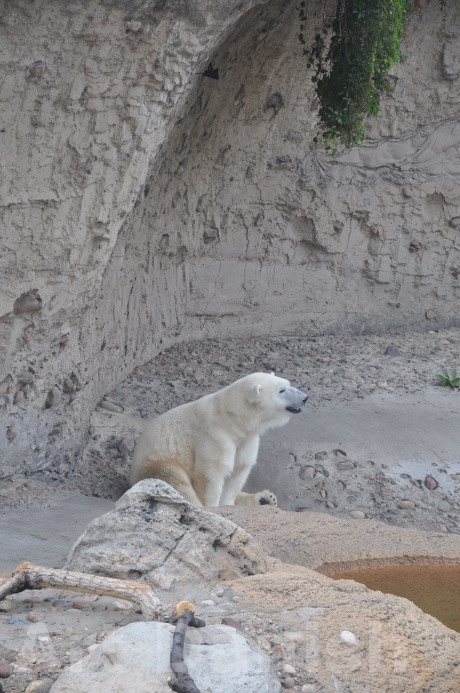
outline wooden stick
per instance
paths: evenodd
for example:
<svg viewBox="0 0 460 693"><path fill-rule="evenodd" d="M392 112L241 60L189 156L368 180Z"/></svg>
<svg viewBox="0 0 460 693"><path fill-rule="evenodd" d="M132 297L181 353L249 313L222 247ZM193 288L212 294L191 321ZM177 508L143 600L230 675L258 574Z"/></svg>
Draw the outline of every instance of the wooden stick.
<svg viewBox="0 0 460 693"><path fill-rule="evenodd" d="M153 620L160 610L160 602L149 586L138 582L58 569L52 569L36 566L27 562L20 565L13 573L13 577L0 585L0 601L10 594L22 592L27 589L57 588L119 598L135 602L140 608L147 620Z"/></svg>
<svg viewBox="0 0 460 693"><path fill-rule="evenodd" d="M205 622L195 616L193 610L186 610L179 617L176 624L170 658L170 665L175 677L170 677L166 680L170 688L177 693L201 693L188 673L188 669L184 661L184 645L187 626L196 627L201 627L205 626Z"/></svg>

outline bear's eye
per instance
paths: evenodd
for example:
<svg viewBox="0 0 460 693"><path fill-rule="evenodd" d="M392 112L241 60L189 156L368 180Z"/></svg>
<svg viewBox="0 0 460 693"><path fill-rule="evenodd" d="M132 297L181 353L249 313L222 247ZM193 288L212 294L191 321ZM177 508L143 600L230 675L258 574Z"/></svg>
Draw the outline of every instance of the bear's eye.
<svg viewBox="0 0 460 693"><path fill-rule="evenodd" d="M280 388L279 393L284 393L285 391L284 387L283 389L281 389Z"/></svg>

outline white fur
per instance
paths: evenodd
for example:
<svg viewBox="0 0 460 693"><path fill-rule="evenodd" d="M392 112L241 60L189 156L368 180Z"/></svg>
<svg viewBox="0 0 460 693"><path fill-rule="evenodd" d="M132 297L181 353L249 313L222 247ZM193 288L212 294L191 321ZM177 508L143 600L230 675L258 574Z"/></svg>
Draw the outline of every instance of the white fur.
<svg viewBox="0 0 460 693"><path fill-rule="evenodd" d="M285 408L291 406L298 412L307 398L305 394L290 386L289 382L272 374L255 373L240 379L219 391L173 409L151 421L147 426L135 448L130 478L131 485L144 478L159 478L169 483L188 500L200 506L232 505L236 503L254 504L258 502L276 504L276 498L267 491L256 494L245 494L240 492L257 458L260 435L269 429L284 425L289 420L292 413Z"/></svg>

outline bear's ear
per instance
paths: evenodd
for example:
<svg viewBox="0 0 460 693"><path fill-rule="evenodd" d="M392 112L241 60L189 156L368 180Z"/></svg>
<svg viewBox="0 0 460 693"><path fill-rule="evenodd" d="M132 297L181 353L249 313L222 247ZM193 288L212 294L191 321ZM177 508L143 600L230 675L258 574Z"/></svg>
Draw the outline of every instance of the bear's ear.
<svg viewBox="0 0 460 693"><path fill-rule="evenodd" d="M259 402L260 400L261 385L260 384L256 384L250 389L248 393L247 398L250 404L255 404Z"/></svg>

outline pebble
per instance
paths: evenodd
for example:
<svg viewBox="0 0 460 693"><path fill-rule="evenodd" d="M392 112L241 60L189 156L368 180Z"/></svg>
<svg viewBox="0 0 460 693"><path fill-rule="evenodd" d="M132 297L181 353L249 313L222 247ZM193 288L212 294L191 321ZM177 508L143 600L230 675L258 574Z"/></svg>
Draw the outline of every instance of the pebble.
<svg viewBox="0 0 460 693"><path fill-rule="evenodd" d="M54 599L56 600L52 600L52 606L55 607L69 609L72 607L72 603L70 600L64 599ZM48 602L48 599L44 600Z"/></svg>
<svg viewBox="0 0 460 693"><path fill-rule="evenodd" d="M45 408L49 409L60 402L61 398L61 393L60 389L55 385L47 394L45 401Z"/></svg>
<svg viewBox="0 0 460 693"><path fill-rule="evenodd" d="M129 454L133 452L135 446L135 442L133 438L126 438L122 439L118 446L118 448L120 452Z"/></svg>
<svg viewBox="0 0 460 693"><path fill-rule="evenodd" d="M451 506L450 503L444 500L440 501L438 506L440 510L444 512L448 512L451 510Z"/></svg>
<svg viewBox="0 0 460 693"><path fill-rule="evenodd" d="M305 684L302 686L301 693L316 693L317 689L313 684Z"/></svg>
<svg viewBox="0 0 460 693"><path fill-rule="evenodd" d="M351 631L345 630L340 632L340 638L343 642L349 646L354 646L357 644L357 640L355 635Z"/></svg>
<svg viewBox="0 0 460 693"><path fill-rule="evenodd" d="M385 355L392 356L392 357L396 356L400 356L401 354L398 348L394 346L391 345L387 347L387 348L385 351Z"/></svg>
<svg viewBox="0 0 460 693"><path fill-rule="evenodd" d="M119 599L114 599L111 603L107 605L106 610L113 611L122 611L129 610L133 608L133 603L127 600Z"/></svg>
<svg viewBox="0 0 460 693"><path fill-rule="evenodd" d="M76 386L72 379L68 377L64 379L63 386L63 391L66 393L74 393L76 390Z"/></svg>
<svg viewBox="0 0 460 693"><path fill-rule="evenodd" d="M16 607L17 606L15 602L11 600L7 599L0 601L0 612L6 612L13 611Z"/></svg>
<svg viewBox="0 0 460 693"><path fill-rule="evenodd" d="M316 460L323 460L327 459L328 455L327 451L320 451L316 453L315 454L314 456Z"/></svg>
<svg viewBox="0 0 460 693"><path fill-rule="evenodd" d="M50 690L54 682L50 679L45 678L40 680L35 680L30 683L25 690L25 693L49 693Z"/></svg>
<svg viewBox="0 0 460 693"><path fill-rule="evenodd" d="M401 509L413 509L416 507L414 502L409 500L402 500L397 503L397 507Z"/></svg>
<svg viewBox="0 0 460 693"><path fill-rule="evenodd" d="M221 621L223 625L226 625L234 628L238 630L242 630L242 625L240 622L233 619L229 617L223 617Z"/></svg>
<svg viewBox="0 0 460 693"><path fill-rule="evenodd" d="M24 294L14 301L13 309L15 313L33 312L41 310L42 306L42 301L39 295L31 294Z"/></svg>
<svg viewBox="0 0 460 693"><path fill-rule="evenodd" d="M13 673L14 669L11 663L4 659L0 659L0 678L8 678Z"/></svg>
<svg viewBox="0 0 460 693"><path fill-rule="evenodd" d="M353 510L355 511L350 511L349 514L353 519L364 519L366 516L364 512L357 510Z"/></svg>
<svg viewBox="0 0 460 693"><path fill-rule="evenodd" d="M284 634L284 638L289 642L293 642L296 644L301 645L305 643L305 635L303 632L299 631L286 631Z"/></svg>
<svg viewBox="0 0 460 693"><path fill-rule="evenodd" d="M19 390L15 395L13 401L14 404L18 404L22 402L25 398L25 393L21 390Z"/></svg>
<svg viewBox="0 0 460 693"><path fill-rule="evenodd" d="M123 407L122 407L111 402L107 400L103 400L100 405L101 407L102 408L108 411L115 413L121 413L124 411Z"/></svg>
<svg viewBox="0 0 460 693"><path fill-rule="evenodd" d="M438 486L438 484L436 480L431 476L427 476L424 483L426 488L429 490L435 490Z"/></svg>
<svg viewBox="0 0 460 693"><path fill-rule="evenodd" d="M337 465L337 469L340 471L346 471L350 470L355 469L355 468L354 464L350 461L345 461L347 462L339 462Z"/></svg>
<svg viewBox="0 0 460 693"><path fill-rule="evenodd" d="M79 610L84 609L90 606L95 600L85 599L80 599L72 602L72 608L75 609Z"/></svg>
<svg viewBox="0 0 460 693"><path fill-rule="evenodd" d="M316 469L314 467L310 466L305 466L307 467L303 467L299 473L299 477L303 480L309 480L315 477L316 473Z"/></svg>
<svg viewBox="0 0 460 693"><path fill-rule="evenodd" d="M31 610L27 615L27 620L31 622L32 623L36 623L44 620L44 617L42 612L38 610Z"/></svg>
<svg viewBox="0 0 460 693"><path fill-rule="evenodd" d="M89 654L98 648L100 646L97 644L92 644L88 646L87 651Z"/></svg>
<svg viewBox="0 0 460 693"><path fill-rule="evenodd" d="M285 663L282 669L283 673L291 675L295 675L296 673L296 671L294 667L288 663Z"/></svg>
<svg viewBox="0 0 460 693"><path fill-rule="evenodd" d="M282 683L284 688L289 689L294 689L295 687L295 682L293 678L289 677L286 677Z"/></svg>
<svg viewBox="0 0 460 693"><path fill-rule="evenodd" d="M69 616L76 616L80 614L82 612L78 609L76 609L72 607L68 609L66 609L66 614Z"/></svg>

